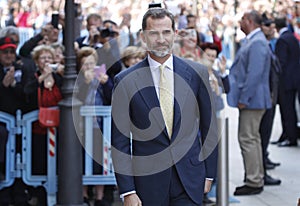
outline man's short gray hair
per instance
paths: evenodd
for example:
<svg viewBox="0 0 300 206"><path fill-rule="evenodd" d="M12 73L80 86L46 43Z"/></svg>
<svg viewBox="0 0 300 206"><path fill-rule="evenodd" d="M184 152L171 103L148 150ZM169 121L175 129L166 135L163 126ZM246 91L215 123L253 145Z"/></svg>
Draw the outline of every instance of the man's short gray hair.
<svg viewBox="0 0 300 206"><path fill-rule="evenodd" d="M5 37L9 35L18 35L19 37L19 31L17 27L13 26L9 26L2 28L0 31L0 38Z"/></svg>

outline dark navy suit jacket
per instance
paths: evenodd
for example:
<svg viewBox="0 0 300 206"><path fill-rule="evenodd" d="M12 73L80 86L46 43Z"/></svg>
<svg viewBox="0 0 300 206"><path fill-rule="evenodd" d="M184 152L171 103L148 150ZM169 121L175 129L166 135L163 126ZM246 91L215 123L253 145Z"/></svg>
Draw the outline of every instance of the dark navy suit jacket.
<svg viewBox="0 0 300 206"><path fill-rule="evenodd" d="M121 194L135 190L144 205L161 205L166 198L169 191L169 185L171 181L171 167L175 165L177 172L185 190L194 202L201 205L205 178L214 178L216 174L217 160L217 128L214 109L211 102L210 91L207 69L201 65L190 61L184 60L174 56L173 60L174 70L174 92L175 96L173 130L171 139L169 139L163 119L147 58L130 68L118 74L115 78L115 85L112 103L112 155L118 187ZM130 133L133 140L130 142Z"/></svg>
<svg viewBox="0 0 300 206"><path fill-rule="evenodd" d="M282 71L282 73L280 77L280 86L285 90L291 90L295 89L300 88L300 51L299 44L293 33L289 31L284 31L280 36L277 41L275 49L275 53L279 59L281 65Z"/></svg>

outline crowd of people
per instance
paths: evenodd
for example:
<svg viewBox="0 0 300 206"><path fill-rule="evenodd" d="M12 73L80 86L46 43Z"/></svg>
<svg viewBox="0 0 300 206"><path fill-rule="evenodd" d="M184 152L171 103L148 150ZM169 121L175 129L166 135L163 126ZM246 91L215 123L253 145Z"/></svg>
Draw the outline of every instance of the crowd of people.
<svg viewBox="0 0 300 206"><path fill-rule="evenodd" d="M239 109L239 126L238 137L244 164L244 185L236 188L234 195L249 195L262 193L264 185L281 185L281 180L270 176L267 171L281 165L270 160L268 149L273 123L276 104L280 109L283 132L276 142L270 142L281 147L292 147L298 145L297 140L300 135L297 126L297 117L295 101L300 90L300 1L237 1L239 5L234 5L234 1L214 0L216 1L203 1L197 5L174 1L164 1L159 5L171 12L160 11L162 16L149 12L149 5L127 4L122 9L116 0L115 6L120 9L119 14L112 12L111 5L98 5L96 1L76 1L76 19L74 47L76 56L79 92L76 97L86 105L111 105L115 82L134 69L133 65L149 62L154 65L166 64L167 68L176 71L177 64L184 64L177 57L204 65L206 69L208 82L216 117L220 117L225 104L222 94L226 94L229 105ZM6 7L1 7L0 50L0 111L15 115L18 109L25 113L44 107L56 106L63 97L61 90L65 68L64 61L64 48L62 38L64 25L63 6L59 1L43 1L43 11L38 10L41 1L7 1ZM27 185L18 177L12 186L0 190L0 205L29 205L28 201L33 196L37 197L39 205L47 205L45 188L34 188ZM46 129L37 121L32 124L32 175L46 174ZM92 198L95 206L107 206L113 203L112 193L117 187L111 186L95 185L95 194L91 196L88 185L83 187L83 195L85 203L90 204ZM137 187L124 187L123 175L117 175L118 185L123 198L138 194L131 199L125 198L128 204L132 201L146 206L149 199L147 190ZM180 171L180 163L177 167L170 167L172 185L173 178L180 190L188 193L184 198L191 198L196 206L199 201L211 202L205 195L198 200L181 180L187 175ZM0 181L5 179L5 157L8 134L5 123L0 121ZM96 118L93 123L94 145L101 145L101 118ZM123 150L129 145L121 145L122 139L117 128L113 127L112 140L115 147ZM144 119L142 106L135 105L132 109L131 118ZM214 166L201 187L216 181ZM58 25L53 24L50 11L60 11ZM35 30L29 38L25 39L21 34L23 27ZM93 163L94 173L101 174L103 170L100 160ZM153 73L154 86L159 87L161 74ZM17 134L16 151L21 152L22 136ZM206 128L201 121L198 135L206 136ZM148 11L149 18L144 17L141 25L141 13L138 9ZM208 118L213 118L204 115L212 108L205 108L200 104L201 114ZM176 61L174 65L168 62L169 56ZM168 130L165 135L173 138L172 133ZM94 159L99 159L99 152L95 152ZM174 25L168 25L169 19L174 20ZM175 96L177 84L171 90ZM135 96L135 104L142 100ZM144 128L148 123L143 124L135 122ZM214 157L208 161L214 165ZM157 199L161 198L161 194L157 194ZM192 87L199 84L190 83ZM149 104L154 104L151 98ZM173 127L173 133L178 131ZM168 51L163 50L169 46ZM176 108L176 102L172 102Z"/></svg>

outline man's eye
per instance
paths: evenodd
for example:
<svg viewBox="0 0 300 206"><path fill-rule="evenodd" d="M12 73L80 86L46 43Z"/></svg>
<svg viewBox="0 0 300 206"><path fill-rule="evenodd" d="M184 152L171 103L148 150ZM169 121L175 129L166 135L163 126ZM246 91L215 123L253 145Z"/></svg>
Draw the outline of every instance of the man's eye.
<svg viewBox="0 0 300 206"><path fill-rule="evenodd" d="M157 35L159 33L155 31L149 31L149 33L147 34L152 35Z"/></svg>
<svg viewBox="0 0 300 206"><path fill-rule="evenodd" d="M164 36L165 35L167 35L171 34L171 31L170 30L165 30L167 31L163 31Z"/></svg>

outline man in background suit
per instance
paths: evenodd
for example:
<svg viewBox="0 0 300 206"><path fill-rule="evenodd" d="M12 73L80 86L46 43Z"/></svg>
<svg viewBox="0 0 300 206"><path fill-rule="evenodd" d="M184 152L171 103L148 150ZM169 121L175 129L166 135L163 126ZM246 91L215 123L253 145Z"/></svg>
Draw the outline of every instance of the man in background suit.
<svg viewBox="0 0 300 206"><path fill-rule="evenodd" d="M262 153L261 140L259 132L259 128L261 120L266 109L271 107L271 100L269 84L270 56L268 42L264 34L260 28L262 20L260 15L257 11L253 10L251 11L245 12L240 22L241 29L246 35L245 41L242 45L237 54L230 71L229 80L231 89L227 96L229 105L239 109L239 117L238 138L243 158L245 174L245 185L236 188L234 195L245 195L258 194L263 191L264 181L264 172L262 160Z"/></svg>
<svg viewBox="0 0 300 206"><path fill-rule="evenodd" d="M273 169L281 163L275 163L270 160L269 157L268 147L270 140L276 108L276 105L278 101L278 85L279 87L278 81L274 82L271 77L275 74L274 68L271 67L270 72L270 89L272 100L272 106L270 109L266 109L261 121L259 130L261 139L262 147L263 163L265 175L264 178L264 185L277 185L281 184L281 180L273 178L270 174L269 175L266 170ZM273 20L268 18L265 13L262 16L262 24L261 29L264 34L269 42L270 50L270 55L272 55L272 58L277 59L272 48L272 42L278 40L274 37L275 33L275 24ZM275 75L279 75L279 73ZM275 50L275 44L274 47Z"/></svg>
<svg viewBox="0 0 300 206"><path fill-rule="evenodd" d="M280 111L282 119L283 131L285 131L286 139L283 141L278 143L278 146L283 147L293 146L297 146L298 131L297 126L297 119L295 107L295 100L297 91L300 87L300 50L298 41L295 37L293 33L288 30L285 16L281 18L275 18L276 29L280 36L276 42L275 53L279 59L281 65L282 73L280 77L279 84L279 101Z"/></svg>
<svg viewBox="0 0 300 206"><path fill-rule="evenodd" d="M162 8L151 8L144 14L142 26L142 40L147 44L148 56L141 62L123 71L115 77L115 86L112 103L112 155L119 192L124 199L124 206L142 205L146 206L163 205L182 206L198 206L202 204L203 193L209 191L212 181L216 174L217 154L217 128L214 108L210 100L210 89L207 70L201 65L194 62L181 59L171 54L176 31L173 14ZM162 85L167 84L171 87L167 89L172 96L168 114L165 113L165 105ZM130 133L132 137L132 143L130 139Z"/></svg>

